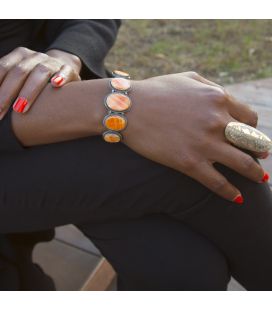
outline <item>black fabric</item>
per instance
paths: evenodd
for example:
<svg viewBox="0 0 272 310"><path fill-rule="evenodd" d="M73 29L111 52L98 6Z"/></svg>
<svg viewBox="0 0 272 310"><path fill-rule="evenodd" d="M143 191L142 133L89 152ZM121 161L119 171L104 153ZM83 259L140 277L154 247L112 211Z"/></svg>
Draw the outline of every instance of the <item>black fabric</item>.
<svg viewBox="0 0 272 310"><path fill-rule="evenodd" d="M178 172L143 158L122 144L107 144L99 137L92 137L54 144L39 146L12 152L3 152L0 157L0 233L23 232L52 228L56 226L71 223L76 224L88 237L92 239L118 272L120 279L120 289L157 289L161 288L198 289L225 289L230 274L248 290L271 290L272 261L272 251L270 245L272 241L272 196L268 184L257 184L219 164L214 164L230 181L240 189L246 201L242 206L222 199L189 177ZM167 219L168 223L144 224L143 233L139 235L144 217L159 216ZM173 264L173 256L179 257L181 266ZM215 263L211 265L206 263L212 256ZM141 266L147 271L137 276ZM174 276L174 270L178 271L180 282ZM160 254L165 246L168 254ZM207 269L213 276L208 280ZM154 250L154 263L150 256ZM191 257L191 265L188 265L189 258L187 254ZM180 224L180 233L176 232ZM148 242L150 250L146 250ZM166 267L171 264L171 270ZM219 271L218 278L214 277ZM160 284L158 277L161 273Z"/></svg>
<svg viewBox="0 0 272 310"><path fill-rule="evenodd" d="M104 256L111 262L118 274L117 280L118 290L160 290L164 291L175 290L211 290L215 291L220 290L226 290L230 279L230 273L227 259L221 251L210 241L200 234L194 231L181 222L166 216L160 215L153 215L151 216L146 216L136 220L117 221L110 223L106 223L91 225L84 229L85 233L96 245L102 251Z"/></svg>
<svg viewBox="0 0 272 310"><path fill-rule="evenodd" d="M28 20L21 19L17 20L0 20L0 57L5 55L17 47L24 46L36 51L45 52L50 49L56 49L68 52L78 56L82 60L83 64L81 75L82 79L88 79L109 76L109 72L104 68L104 59L114 42L119 28L121 24L120 20L101 19L93 20L71 20L65 19L53 20L43 20L39 19L35 20Z"/></svg>

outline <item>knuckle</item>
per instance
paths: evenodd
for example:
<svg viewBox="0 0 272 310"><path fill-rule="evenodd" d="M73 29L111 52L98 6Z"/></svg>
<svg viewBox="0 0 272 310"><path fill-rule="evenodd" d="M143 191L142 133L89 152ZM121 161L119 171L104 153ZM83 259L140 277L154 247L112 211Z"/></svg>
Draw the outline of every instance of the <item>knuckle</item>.
<svg viewBox="0 0 272 310"><path fill-rule="evenodd" d="M74 69L69 65L63 65L61 68L61 72L63 72L63 74L67 75L71 75L75 73Z"/></svg>
<svg viewBox="0 0 272 310"><path fill-rule="evenodd" d="M12 70L14 71L17 76L26 76L29 72L29 70L23 65L19 63L20 64L16 64Z"/></svg>
<svg viewBox="0 0 272 310"><path fill-rule="evenodd" d="M7 74L7 73L9 70L8 64L5 62L0 62L0 73L3 74Z"/></svg>
<svg viewBox="0 0 272 310"><path fill-rule="evenodd" d="M186 154L183 154L179 156L180 166L182 167L183 171L191 171L195 169L197 165L197 160Z"/></svg>
<svg viewBox="0 0 272 310"><path fill-rule="evenodd" d="M184 73L189 77L193 79L198 79L200 75L196 72L194 71L189 71Z"/></svg>
<svg viewBox="0 0 272 310"><path fill-rule="evenodd" d="M205 124L209 130L213 131L216 130L216 131L225 127L226 122L224 120L224 116L222 113L218 112L217 112L213 110L213 111L208 114L207 115L207 119Z"/></svg>
<svg viewBox="0 0 272 310"><path fill-rule="evenodd" d="M50 76L51 74L51 70L47 65L43 63L40 63L36 65L36 71L37 69L40 73Z"/></svg>
<svg viewBox="0 0 272 310"><path fill-rule="evenodd" d="M21 47L17 47L16 50L17 52L23 55L26 55L30 53L31 51L31 50L25 47L19 46Z"/></svg>
<svg viewBox="0 0 272 310"><path fill-rule="evenodd" d="M255 168L256 168L256 163L253 158L249 155L248 155L244 157L241 162L243 166L243 167L246 171L250 171Z"/></svg>
<svg viewBox="0 0 272 310"><path fill-rule="evenodd" d="M50 56L44 53L38 52L38 54L37 52L38 56L42 57L43 59L47 60L51 57Z"/></svg>
<svg viewBox="0 0 272 310"><path fill-rule="evenodd" d="M210 183L210 187L216 192L221 192L227 187L228 183L228 181L226 179L222 178L216 178L218 179L213 179Z"/></svg>
<svg viewBox="0 0 272 310"><path fill-rule="evenodd" d="M223 88L215 87L211 87L211 88L208 94L208 98L213 104L218 105L218 104L221 105L226 102L227 96L227 95L224 89Z"/></svg>
<svg viewBox="0 0 272 310"><path fill-rule="evenodd" d="M71 57L71 58L74 64L75 63L77 65L81 65L81 61L80 57L79 57L76 55L72 54Z"/></svg>

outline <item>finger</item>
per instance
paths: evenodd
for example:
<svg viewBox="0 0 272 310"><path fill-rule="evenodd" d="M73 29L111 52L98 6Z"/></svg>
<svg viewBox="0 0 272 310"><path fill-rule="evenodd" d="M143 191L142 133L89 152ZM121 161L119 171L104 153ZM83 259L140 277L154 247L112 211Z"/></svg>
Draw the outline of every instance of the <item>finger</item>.
<svg viewBox="0 0 272 310"><path fill-rule="evenodd" d="M13 67L23 59L23 57L19 54L13 54L11 53L5 56L0 59L0 84L1 84L5 77L12 68Z"/></svg>
<svg viewBox="0 0 272 310"><path fill-rule="evenodd" d="M255 161L253 157L242 150L230 144L222 143L222 145L217 146L216 152L216 162L219 162L251 180L260 183L262 183L266 177L266 173L259 163Z"/></svg>
<svg viewBox="0 0 272 310"><path fill-rule="evenodd" d="M27 54L30 55L36 53L26 48L20 47L13 50L13 51L8 54L4 56L0 59L0 85L8 73L14 66L22 61Z"/></svg>
<svg viewBox="0 0 272 310"><path fill-rule="evenodd" d="M268 158L270 154L269 154L268 150L267 152L252 152L254 151L251 152L253 156L260 159L264 159Z"/></svg>
<svg viewBox="0 0 272 310"><path fill-rule="evenodd" d="M66 84L72 81L76 81L81 80L80 76L73 70L73 68L68 65L63 65L60 70L60 71L55 74L54 75L51 79L51 83L53 87L61 87Z"/></svg>
<svg viewBox="0 0 272 310"><path fill-rule="evenodd" d="M56 65L50 61L48 62L40 63L36 66L28 77L22 88L19 93L18 97L13 105L13 111L20 113L26 113L31 107L35 101L35 100L45 87L48 83L49 78L60 68Z"/></svg>
<svg viewBox="0 0 272 310"><path fill-rule="evenodd" d="M255 128L257 127L258 119L258 114L255 110L254 111L250 105L243 103L238 100L233 96L230 94L226 92L226 98L227 102L228 110L231 116L236 119L236 120L251 126Z"/></svg>
<svg viewBox="0 0 272 310"><path fill-rule="evenodd" d="M17 96L18 96L19 92L23 85L29 74L33 69L36 65L48 57L47 55L37 53L25 59L18 64L13 67L8 73L1 85L0 90L0 119L2 119L6 113L9 107Z"/></svg>
<svg viewBox="0 0 272 310"><path fill-rule="evenodd" d="M198 165L196 169L191 170L190 175L193 178L218 195L227 200L238 203L242 203L243 199L240 191L233 185L220 173L215 169L212 163L202 162L202 164Z"/></svg>
<svg viewBox="0 0 272 310"><path fill-rule="evenodd" d="M233 118L239 121L247 124L251 126L256 128L258 121L258 115L256 111L252 109L250 105L241 102L235 98L235 97L228 93L224 87L209 80L203 77L197 73L195 72L188 72L184 74L187 74L192 78L207 85L217 87L224 91L227 102L227 105L229 109L229 112Z"/></svg>

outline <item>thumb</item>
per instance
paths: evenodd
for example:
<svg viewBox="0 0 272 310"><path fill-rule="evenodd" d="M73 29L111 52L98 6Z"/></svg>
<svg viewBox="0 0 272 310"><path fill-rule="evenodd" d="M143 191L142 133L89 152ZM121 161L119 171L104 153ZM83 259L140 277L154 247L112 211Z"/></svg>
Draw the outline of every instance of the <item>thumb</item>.
<svg viewBox="0 0 272 310"><path fill-rule="evenodd" d="M51 82L50 80L52 86L57 88L62 86L72 81L77 81L81 80L80 76L73 70L73 68L68 65L63 65L59 71L55 73L53 77L51 78Z"/></svg>

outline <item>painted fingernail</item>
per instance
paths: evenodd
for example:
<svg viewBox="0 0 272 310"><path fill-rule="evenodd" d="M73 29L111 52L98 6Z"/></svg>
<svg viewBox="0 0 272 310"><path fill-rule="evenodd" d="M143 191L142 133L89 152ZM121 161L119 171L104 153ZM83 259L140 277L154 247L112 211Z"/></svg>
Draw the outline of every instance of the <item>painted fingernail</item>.
<svg viewBox="0 0 272 310"><path fill-rule="evenodd" d="M233 199L233 203L234 202L238 204L243 204L244 200L242 195L240 194L239 194Z"/></svg>
<svg viewBox="0 0 272 310"><path fill-rule="evenodd" d="M63 83L64 79L64 77L59 75L55 75L57 76L52 77L51 82L54 86L55 85L59 86Z"/></svg>
<svg viewBox="0 0 272 310"><path fill-rule="evenodd" d="M26 98L22 97L18 97L14 103L13 106L13 110L18 113L23 113L28 102Z"/></svg>
<svg viewBox="0 0 272 310"><path fill-rule="evenodd" d="M269 174L266 172L265 172L263 177L262 180L258 183L263 183L268 181L270 178Z"/></svg>

